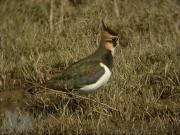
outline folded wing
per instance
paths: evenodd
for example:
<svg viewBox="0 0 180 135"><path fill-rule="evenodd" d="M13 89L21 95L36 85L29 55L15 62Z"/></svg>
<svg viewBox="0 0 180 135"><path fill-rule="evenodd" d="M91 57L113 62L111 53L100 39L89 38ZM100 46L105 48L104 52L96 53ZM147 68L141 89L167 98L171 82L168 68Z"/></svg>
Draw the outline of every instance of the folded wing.
<svg viewBox="0 0 180 135"><path fill-rule="evenodd" d="M86 85L94 83L105 73L105 71L103 67L101 67L98 61L88 61L84 64L78 63L73 65L63 72L63 73L56 76L47 81L45 84L46 87L58 90L62 90L66 89L70 90L73 89L77 89L81 88Z"/></svg>

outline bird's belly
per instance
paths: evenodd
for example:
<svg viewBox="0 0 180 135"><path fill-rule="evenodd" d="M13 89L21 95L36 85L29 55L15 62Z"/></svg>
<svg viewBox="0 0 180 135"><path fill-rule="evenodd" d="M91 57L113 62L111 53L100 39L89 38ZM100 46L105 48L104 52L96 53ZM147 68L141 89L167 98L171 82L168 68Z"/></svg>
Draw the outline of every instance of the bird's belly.
<svg viewBox="0 0 180 135"><path fill-rule="evenodd" d="M80 88L80 91L85 92L90 92L94 91L100 87L106 84L110 78L111 74L111 72L107 66L102 63L99 64L105 69L105 73L98 79L100 80L98 80L94 83L93 84L85 85L84 87Z"/></svg>

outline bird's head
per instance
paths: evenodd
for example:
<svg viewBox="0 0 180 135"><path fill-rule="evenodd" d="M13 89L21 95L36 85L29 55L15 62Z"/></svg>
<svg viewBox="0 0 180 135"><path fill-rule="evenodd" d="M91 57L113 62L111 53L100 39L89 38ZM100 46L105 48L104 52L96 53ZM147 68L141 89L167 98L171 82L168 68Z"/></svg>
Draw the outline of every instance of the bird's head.
<svg viewBox="0 0 180 135"><path fill-rule="evenodd" d="M108 27L106 26L103 20L102 21L102 29L103 27L102 36L102 40L101 38L102 42L101 42L102 44L100 45L104 45L103 46L106 50L110 51L112 55L114 55L115 49L118 45L119 47L119 39L117 33L116 33Z"/></svg>

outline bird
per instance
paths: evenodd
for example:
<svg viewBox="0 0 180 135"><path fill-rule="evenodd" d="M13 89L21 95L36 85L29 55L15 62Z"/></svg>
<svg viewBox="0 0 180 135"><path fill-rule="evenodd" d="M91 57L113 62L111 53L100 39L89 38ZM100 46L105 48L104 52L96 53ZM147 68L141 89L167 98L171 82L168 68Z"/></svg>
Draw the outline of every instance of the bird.
<svg viewBox="0 0 180 135"><path fill-rule="evenodd" d="M98 89L107 83L110 78L112 74L113 58L117 46L120 46L119 41L118 34L116 33L106 25L102 18L102 27L100 43L99 42L99 47L95 52L88 56L76 62L71 65L61 73L56 75L45 82L44 85L47 89L48 88L55 90L62 90L60 91L66 90L70 91L74 90L78 90L81 93L88 93L96 91Z"/></svg>

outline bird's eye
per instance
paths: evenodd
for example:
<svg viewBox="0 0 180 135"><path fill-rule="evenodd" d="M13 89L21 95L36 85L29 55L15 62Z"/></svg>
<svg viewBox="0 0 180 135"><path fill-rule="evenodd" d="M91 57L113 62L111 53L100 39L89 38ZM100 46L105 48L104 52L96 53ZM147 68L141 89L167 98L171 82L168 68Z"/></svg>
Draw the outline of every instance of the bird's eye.
<svg viewBox="0 0 180 135"><path fill-rule="evenodd" d="M114 46L118 45L118 38L114 38L112 41L113 45Z"/></svg>
<svg viewBox="0 0 180 135"><path fill-rule="evenodd" d="M111 38L104 40L107 42L112 43L112 44L115 48L119 43L119 39L117 37L115 38Z"/></svg>

